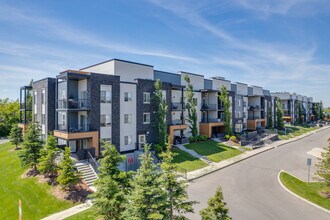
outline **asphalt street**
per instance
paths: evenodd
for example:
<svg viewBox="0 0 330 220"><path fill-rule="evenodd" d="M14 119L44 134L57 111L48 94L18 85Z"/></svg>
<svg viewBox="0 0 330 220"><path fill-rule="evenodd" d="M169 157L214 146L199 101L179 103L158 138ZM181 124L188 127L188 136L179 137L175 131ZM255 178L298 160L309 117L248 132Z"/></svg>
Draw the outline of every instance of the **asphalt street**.
<svg viewBox="0 0 330 220"><path fill-rule="evenodd" d="M277 179L279 171L282 169L306 181L308 176L307 157L312 157L312 167L311 171L314 172L314 165L317 159L306 153L316 147L324 147L328 145L327 140L330 136L330 129L326 129L310 136L252 157L216 172L190 182L188 192L191 200L195 200L201 202L194 206L196 213L187 215L188 219L200 219L199 210L207 206L207 200L214 195L217 186L221 186L224 193L224 198L232 218L240 220L266 220L271 219L278 220L282 219L289 220L330 220L330 215L305 202L300 200L287 192L280 186Z"/></svg>

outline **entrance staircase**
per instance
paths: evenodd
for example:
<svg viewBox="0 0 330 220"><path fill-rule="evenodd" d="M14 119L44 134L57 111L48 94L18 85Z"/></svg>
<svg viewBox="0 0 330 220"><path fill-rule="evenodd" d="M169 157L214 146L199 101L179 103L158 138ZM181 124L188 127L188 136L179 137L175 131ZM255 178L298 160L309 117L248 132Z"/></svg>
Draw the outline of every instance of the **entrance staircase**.
<svg viewBox="0 0 330 220"><path fill-rule="evenodd" d="M87 185L89 188L93 188L94 181L97 179L98 179L97 173L96 173L91 165L88 161L79 161L75 163L75 166L80 173L83 180Z"/></svg>

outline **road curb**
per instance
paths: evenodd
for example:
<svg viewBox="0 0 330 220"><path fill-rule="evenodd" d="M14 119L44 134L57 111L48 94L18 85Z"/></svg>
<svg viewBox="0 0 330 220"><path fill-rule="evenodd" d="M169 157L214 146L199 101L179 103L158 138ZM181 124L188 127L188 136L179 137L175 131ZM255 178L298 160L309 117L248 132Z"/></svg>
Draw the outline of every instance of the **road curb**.
<svg viewBox="0 0 330 220"><path fill-rule="evenodd" d="M191 178L187 179L189 182L205 176L213 173L220 170L235 164L242 161L260 154L278 147L291 143L297 141L314 134L316 133L327 129L330 128L330 127L326 127L312 131L308 134L304 136L298 138L294 140L288 140L288 142L282 143L276 146L271 147L268 149L259 152L249 156L250 157L243 158L228 164L224 166L210 171L202 174L199 176L198 176Z"/></svg>
<svg viewBox="0 0 330 220"><path fill-rule="evenodd" d="M283 189L292 195L301 200L321 210L329 214L330 214L330 211L310 201L296 194L290 190L286 187L285 187L280 178L280 174L283 172L289 173L284 170L280 170L279 174L278 172L278 178L277 176L278 182Z"/></svg>

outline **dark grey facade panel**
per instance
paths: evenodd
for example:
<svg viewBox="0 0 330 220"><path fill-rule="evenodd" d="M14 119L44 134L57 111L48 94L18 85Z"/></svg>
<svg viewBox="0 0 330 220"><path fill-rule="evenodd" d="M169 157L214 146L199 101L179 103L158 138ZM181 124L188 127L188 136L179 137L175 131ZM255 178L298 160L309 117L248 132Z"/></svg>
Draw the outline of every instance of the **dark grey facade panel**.
<svg viewBox="0 0 330 220"><path fill-rule="evenodd" d="M177 85L181 85L181 75L173 73L166 72L162 71L154 70L154 80L160 79L163 82L172 83L170 84Z"/></svg>
<svg viewBox="0 0 330 220"><path fill-rule="evenodd" d="M209 79L204 79L204 89L206 89L211 90L213 86L213 81Z"/></svg>
<svg viewBox="0 0 330 220"><path fill-rule="evenodd" d="M235 84L231 84L231 91L232 91L236 93L237 89L237 85Z"/></svg>

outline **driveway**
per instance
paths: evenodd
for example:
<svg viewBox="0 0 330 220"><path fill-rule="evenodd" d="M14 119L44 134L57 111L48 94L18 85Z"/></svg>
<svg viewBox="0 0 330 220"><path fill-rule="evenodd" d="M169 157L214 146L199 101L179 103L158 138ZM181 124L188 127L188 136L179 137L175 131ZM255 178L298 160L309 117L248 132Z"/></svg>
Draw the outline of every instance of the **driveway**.
<svg viewBox="0 0 330 220"><path fill-rule="evenodd" d="M330 215L300 200L286 192L278 183L277 178L279 170L283 169L302 179L307 181L308 171L306 163L307 157L312 157L312 167L311 171L314 172L314 165L317 159L306 153L314 148L327 146L327 140L330 136L330 129L326 129L303 139L277 148L263 153L198 179L191 182L188 191L190 199L201 202L195 208L195 214L190 214L186 216L190 219L200 219L199 214L199 210L206 207L208 198L213 196L217 186L223 187L225 201L229 209L230 214L234 219L251 220L261 219L264 220L272 219L276 220L283 219L287 220L302 219L306 220L325 219L330 219Z"/></svg>

